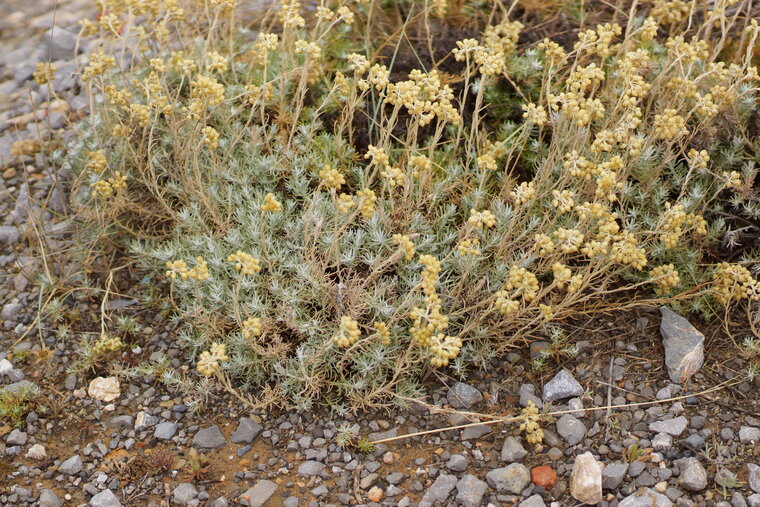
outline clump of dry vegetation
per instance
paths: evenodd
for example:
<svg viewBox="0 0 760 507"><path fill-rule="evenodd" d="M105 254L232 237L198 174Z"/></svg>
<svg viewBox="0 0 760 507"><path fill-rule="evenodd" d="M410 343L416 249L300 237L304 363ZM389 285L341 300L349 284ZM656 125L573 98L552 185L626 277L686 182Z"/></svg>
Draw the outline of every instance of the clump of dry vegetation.
<svg viewBox="0 0 760 507"><path fill-rule="evenodd" d="M728 227L719 214L727 195L746 215L756 213L757 135L751 132L759 77L752 59L760 28L747 14L748 2L634 4L623 19L585 26L570 40L525 42L517 15L500 2L418 2L322 1L316 5L284 0L253 30L242 23L233 0L139 0L127 3L103 0L103 16L83 25L83 36L97 36L102 44L82 72L91 89L94 114L72 149L80 177L75 198L98 244L128 247L130 262L162 275L176 304L189 364L255 403L278 403L307 408L320 399L341 407L376 406L418 394L420 375L429 368L447 368L464 377L469 366L485 367L493 357L537 337L565 318L642 304L672 304L709 314L760 299L760 285L749 270L758 252L746 249L743 259L715 265L707 255L723 239ZM481 25L472 35L450 43L439 35L464 14ZM212 384L164 367L163 379L204 391Z"/></svg>

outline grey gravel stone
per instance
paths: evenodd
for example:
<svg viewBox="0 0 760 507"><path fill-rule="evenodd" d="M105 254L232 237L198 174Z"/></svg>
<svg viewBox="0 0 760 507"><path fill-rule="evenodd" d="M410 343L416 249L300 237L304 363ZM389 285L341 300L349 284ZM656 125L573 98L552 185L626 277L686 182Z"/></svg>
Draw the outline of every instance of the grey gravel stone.
<svg viewBox="0 0 760 507"><path fill-rule="evenodd" d="M324 470L325 466L324 464L317 461L312 460L309 460L302 462L298 469L298 475L302 477L310 477L315 476L319 474Z"/></svg>
<svg viewBox="0 0 760 507"><path fill-rule="evenodd" d="M441 473L434 482L428 489L419 505L421 507L430 507L436 502L444 503L457 483L457 479L456 476L449 474Z"/></svg>
<svg viewBox="0 0 760 507"><path fill-rule="evenodd" d="M492 429L490 425L477 425L464 428L461 432L460 437L462 441L473 440L480 438L490 433L491 433Z"/></svg>
<svg viewBox="0 0 760 507"><path fill-rule="evenodd" d="M673 437L666 433L658 433L652 441L651 443L652 447L655 451L664 451L671 448L673 444Z"/></svg>
<svg viewBox="0 0 760 507"><path fill-rule="evenodd" d="M4 305L2 311L0 311L0 319L15 322L19 319L18 318L19 314L23 307L24 306L20 303L15 302Z"/></svg>
<svg viewBox="0 0 760 507"><path fill-rule="evenodd" d="M21 446L25 445L28 439L27 433L22 431L18 429L14 429L8 436L6 440L6 444L10 446Z"/></svg>
<svg viewBox="0 0 760 507"><path fill-rule="evenodd" d="M748 484L752 491L760 494L760 466L756 465L752 463L747 463L748 473Z"/></svg>
<svg viewBox="0 0 760 507"><path fill-rule="evenodd" d="M760 493L754 493L756 494L751 495L746 499L747 503L750 507L760 507Z"/></svg>
<svg viewBox="0 0 760 507"><path fill-rule="evenodd" d="M488 484L471 474L465 474L456 484L458 492L455 499L466 507L479 507L488 488Z"/></svg>
<svg viewBox="0 0 760 507"><path fill-rule="evenodd" d="M222 434L218 424L210 427L199 430L193 438L192 446L203 449L215 449L223 446L226 444L226 440Z"/></svg>
<svg viewBox="0 0 760 507"><path fill-rule="evenodd" d="M186 505L193 500L198 496L198 492L195 486L191 483L181 483L174 488L172 496L173 501L181 505Z"/></svg>
<svg viewBox="0 0 760 507"><path fill-rule="evenodd" d="M760 445L760 429L754 427L748 426L741 426L739 432L739 438L742 444L751 444Z"/></svg>
<svg viewBox="0 0 760 507"><path fill-rule="evenodd" d="M505 493L520 494L530 483L530 472L525 466L519 463L513 463L505 467L492 470L486 474L486 482L499 493Z"/></svg>
<svg viewBox="0 0 760 507"><path fill-rule="evenodd" d="M698 451L702 450L705 446L705 439L699 433L694 433L682 441L685 446L693 450Z"/></svg>
<svg viewBox="0 0 760 507"><path fill-rule="evenodd" d="M625 477L629 467L628 463L609 463L602 471L602 487L605 489L616 489L622 482Z"/></svg>
<svg viewBox="0 0 760 507"><path fill-rule="evenodd" d="M56 494L52 490L48 489L42 489L38 501L38 507L60 507L63 505L62 502Z"/></svg>
<svg viewBox="0 0 760 507"><path fill-rule="evenodd" d="M743 496L738 492L734 492L732 495L730 503L731 507L747 507L747 503Z"/></svg>
<svg viewBox="0 0 760 507"><path fill-rule="evenodd" d="M177 423L167 422L162 422L155 427L154 433L154 437L159 439L166 440L170 440L175 435L177 431L179 426Z"/></svg>
<svg viewBox="0 0 760 507"><path fill-rule="evenodd" d="M143 431L150 427L155 425L158 421L157 417L150 415L143 411L141 411L136 414L134 422L134 427L135 431Z"/></svg>
<svg viewBox="0 0 760 507"><path fill-rule="evenodd" d="M501 460L510 463L512 462L521 461L528 453L522 445L519 439L513 436L508 436L504 442L501 451Z"/></svg>
<svg viewBox="0 0 760 507"><path fill-rule="evenodd" d="M543 402L540 398L535 395L535 387L530 384L522 384L519 389L519 402L522 407L527 407L529 401L533 402L537 408L543 408Z"/></svg>
<svg viewBox="0 0 760 507"><path fill-rule="evenodd" d="M707 487L708 480L706 470L696 458L687 458L681 465L681 472L679 478L679 485L685 489L695 492L700 491Z"/></svg>
<svg viewBox="0 0 760 507"><path fill-rule="evenodd" d="M14 226L8 225L2 225L0 228L0 244L5 244L12 245L18 242L20 238L20 233L18 228Z"/></svg>
<svg viewBox="0 0 760 507"><path fill-rule="evenodd" d="M263 430L263 427L253 419L243 417L239 421L238 426L231 438L232 443L245 444L250 444L255 439L256 439Z"/></svg>
<svg viewBox="0 0 760 507"><path fill-rule="evenodd" d="M665 351L665 362L671 381L681 384L688 382L692 375L697 372L704 362L704 335L691 325L688 320L669 309L665 307L660 308L662 319L660 327L660 331L663 338L663 344Z"/></svg>
<svg viewBox="0 0 760 507"><path fill-rule="evenodd" d="M673 504L669 498L663 494L658 493L650 488L641 488L635 492L635 493L624 498L618 505L618 507L671 507Z"/></svg>
<svg viewBox="0 0 760 507"><path fill-rule="evenodd" d="M447 394L447 402L453 407L458 409L462 408L467 410L483 400L483 396L475 387L459 382L452 385Z"/></svg>
<svg viewBox="0 0 760 507"><path fill-rule="evenodd" d="M59 467L58 471L66 475L73 475L77 474L83 470L83 464L82 459L79 455L75 455L63 462Z"/></svg>
<svg viewBox="0 0 760 507"><path fill-rule="evenodd" d="M655 422L649 424L649 430L656 433L664 433L676 437L680 436L686 428L688 424L688 420L682 416Z"/></svg>
<svg viewBox="0 0 760 507"><path fill-rule="evenodd" d="M542 396L544 402L554 401L581 396L583 393L583 388L578 382L568 371L563 369L551 380L544 385Z"/></svg>
<svg viewBox="0 0 760 507"><path fill-rule="evenodd" d="M535 494L518 504L518 507L545 507L545 503L541 496L537 494Z"/></svg>
<svg viewBox="0 0 760 507"><path fill-rule="evenodd" d="M460 454L453 454L448 461L447 468L455 472L462 472L466 470L468 466L468 462L467 458Z"/></svg>
<svg viewBox="0 0 760 507"><path fill-rule="evenodd" d="M114 493L109 489L107 489L95 495L90 499L89 504L92 507L121 507L121 503Z"/></svg>
<svg viewBox="0 0 760 507"><path fill-rule="evenodd" d="M585 435L586 431L585 425L576 417L570 414L564 414L558 419L556 424L557 428L557 431L569 445L573 446L581 442Z"/></svg>
<svg viewBox="0 0 760 507"><path fill-rule="evenodd" d="M261 480L255 485L244 492L239 498L239 502L250 507L260 507L264 506L277 490L278 487L276 483L268 480Z"/></svg>
<svg viewBox="0 0 760 507"><path fill-rule="evenodd" d="M46 47L43 53L46 60L49 57L51 61L64 60L71 60L75 57L75 52L78 36L74 33L58 26L55 26L46 33L43 39Z"/></svg>

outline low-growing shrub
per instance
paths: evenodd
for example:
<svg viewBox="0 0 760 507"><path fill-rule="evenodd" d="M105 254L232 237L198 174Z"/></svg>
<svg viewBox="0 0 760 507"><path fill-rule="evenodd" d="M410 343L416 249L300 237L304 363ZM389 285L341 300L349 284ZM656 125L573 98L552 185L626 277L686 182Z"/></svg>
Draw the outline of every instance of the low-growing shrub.
<svg viewBox="0 0 760 507"><path fill-rule="evenodd" d="M84 35L98 34L104 47L92 53L82 75L93 91L94 114L72 149L81 177L76 195L81 216L98 226L101 244L128 245L133 261L165 278L183 326L179 336L198 372L249 393L251 403L280 403L305 408L320 399L339 407L379 405L419 395L421 373L440 367L464 377L469 366L484 367L497 355L541 336L563 319L637 305L671 303L710 314L733 302L758 298L760 287L744 262L712 266L704 254L723 237L724 222L705 219L705 211L727 192L742 200L752 195L757 172L749 153L758 147L747 127L755 110L758 74L751 61L760 28L740 15L727 16L725 1L706 12L694 3L693 24L657 8L632 10L626 21L583 28L567 48L549 39L523 44L522 27L500 3L408 2L322 1L314 11L285 0L254 30L244 28L231 0L106 2L99 23L85 22ZM456 7L484 21L480 37L459 40L442 59L435 33L445 33L447 10ZM727 34L741 38L728 55L724 47ZM181 382L180 372L168 370L166 380Z"/></svg>

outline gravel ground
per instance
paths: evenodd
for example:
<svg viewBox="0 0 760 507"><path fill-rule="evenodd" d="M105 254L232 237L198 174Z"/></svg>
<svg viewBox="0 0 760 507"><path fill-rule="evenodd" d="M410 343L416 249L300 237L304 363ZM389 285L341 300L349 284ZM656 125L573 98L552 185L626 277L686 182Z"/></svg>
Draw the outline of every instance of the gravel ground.
<svg viewBox="0 0 760 507"><path fill-rule="evenodd" d="M71 277L64 282L74 285L82 269L65 261L72 242L64 186L41 153L11 154L15 142L40 138L51 144L66 139L68 123L87 113L87 100L78 88L72 31L80 17L94 12L81 1L25 3L4 1L3 10L11 14L0 22L0 165L0 267L0 383L11 392L31 381L43 390L17 427L0 426L0 505L179 505L510 505L528 506L589 504L630 506L669 505L760 506L760 383L741 380L747 366L741 357L726 357L728 339L719 330L703 334L671 312L642 311L567 327L579 354L550 361L539 372L525 366L548 344L537 342L494 363L488 373L473 372L466 384L447 379L432 381L425 402L402 410L339 416L322 409L311 412L249 412L232 397L216 391L203 412L190 411L190 400L147 377L116 382L107 372L72 374L71 367L81 354L75 339L44 325L41 332L33 325L41 297L35 280L47 271ZM181 369L183 353L173 339L175 329L158 309L141 304L141 286L126 276L115 285L126 288L107 305L113 317L133 317L137 323L122 361L131 365L165 356L173 367ZM568 413L543 421L544 443L529 446L515 424L476 425L379 444L366 453L337 445L340 427L371 441L479 421L469 414L515 415L530 402ZM99 329L100 300L69 297L62 320L89 332ZM35 63L53 54L60 72L53 86L57 98L29 81ZM729 380L724 389L701 396L693 395ZM711 327L695 321L697 329Z"/></svg>

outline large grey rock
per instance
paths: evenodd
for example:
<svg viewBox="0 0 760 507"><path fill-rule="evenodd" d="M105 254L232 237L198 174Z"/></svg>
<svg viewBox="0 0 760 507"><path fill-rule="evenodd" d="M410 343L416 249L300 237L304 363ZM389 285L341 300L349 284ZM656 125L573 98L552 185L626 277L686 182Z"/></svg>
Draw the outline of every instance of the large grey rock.
<svg viewBox="0 0 760 507"><path fill-rule="evenodd" d="M602 487L605 489L616 489L623 481L628 470L629 465L626 463L611 463L604 467L602 474Z"/></svg>
<svg viewBox="0 0 760 507"><path fill-rule="evenodd" d="M116 496L110 489L107 489L95 495L91 498L89 503L90 507L121 507L122 505L118 498Z"/></svg>
<svg viewBox="0 0 760 507"><path fill-rule="evenodd" d="M523 447L519 439L513 436L508 436L504 442L501 451L501 460L510 463L520 461L529 453Z"/></svg>
<svg viewBox="0 0 760 507"><path fill-rule="evenodd" d="M456 484L458 492L455 498L457 502L461 503L466 507L479 507L488 488L488 485L483 481L471 474L465 474Z"/></svg>
<svg viewBox="0 0 760 507"><path fill-rule="evenodd" d="M503 493L520 494L530 483L530 472L525 466L519 463L513 463L505 467L492 470L486 474L486 482L499 493Z"/></svg>
<svg viewBox="0 0 760 507"><path fill-rule="evenodd" d="M298 475L306 478L318 475L324 470L325 466L324 464L317 461L311 460L306 461L302 462L298 469Z"/></svg>
<svg viewBox="0 0 760 507"><path fill-rule="evenodd" d="M545 403L547 402L577 397L583 395L583 388L577 381L568 371L563 369L551 380L544 385L542 396Z"/></svg>
<svg viewBox="0 0 760 507"><path fill-rule="evenodd" d="M38 501L38 507L62 507L62 502L56 494L52 490L48 489L42 489Z"/></svg>
<svg viewBox="0 0 760 507"><path fill-rule="evenodd" d="M644 487L620 501L617 507L672 507L673 504L669 498L663 494L658 493L652 489Z"/></svg>
<svg viewBox="0 0 760 507"><path fill-rule="evenodd" d="M247 490L239 497L239 501L244 505L251 507L260 507L264 506L277 490L278 487L276 483L268 480L261 480L252 487Z"/></svg>
<svg viewBox="0 0 760 507"><path fill-rule="evenodd" d="M756 493L754 494L749 496L746 500L749 506L752 507L760 507L760 493Z"/></svg>
<svg viewBox="0 0 760 507"><path fill-rule="evenodd" d="M59 467L58 471L63 474L68 475L73 475L77 474L83 470L83 464L82 459L79 455L75 455L63 462Z"/></svg>
<svg viewBox="0 0 760 507"><path fill-rule="evenodd" d="M665 353L665 362L671 381L681 384L688 382L693 375L701 368L704 360L704 335L691 325L689 321L666 307L661 307L662 320L660 327Z"/></svg>
<svg viewBox="0 0 760 507"><path fill-rule="evenodd" d="M3 306L2 311L0 311L0 319L7 321L15 322L18 320L19 314L23 307L21 303L16 302L12 302L7 304Z"/></svg>
<svg viewBox="0 0 760 507"><path fill-rule="evenodd" d="M178 429L178 424L170 422L162 422L155 427L154 433L154 437L158 439L166 440L170 440L176 433Z"/></svg>
<svg viewBox="0 0 760 507"><path fill-rule="evenodd" d="M665 433L674 437L679 437L688 426L688 421L683 415L678 417L654 422L649 425L649 430L656 433Z"/></svg>
<svg viewBox="0 0 760 507"><path fill-rule="evenodd" d="M253 419L243 417L239 421L238 426L231 438L232 443L245 444L250 444L263 431L263 427Z"/></svg>
<svg viewBox="0 0 760 507"><path fill-rule="evenodd" d="M450 474L440 473L433 484L428 489L418 507L431 507L435 502L444 503L457 483L457 479L456 476Z"/></svg>
<svg viewBox="0 0 760 507"><path fill-rule="evenodd" d="M226 440L223 435L218 425L216 425L199 430L195 435L192 443L194 447L205 449L215 449L223 446L226 444Z"/></svg>
<svg viewBox="0 0 760 507"><path fill-rule="evenodd" d="M700 491L706 488L708 483L708 479L706 470L697 459L692 457L685 460L680 464L681 472L679 478L679 482L680 486L687 490L695 492Z"/></svg>
<svg viewBox="0 0 760 507"><path fill-rule="evenodd" d="M581 442L586 432L586 427L579 419L570 414L564 414L558 419L556 424L557 428L557 431L569 445L573 446Z"/></svg>
<svg viewBox="0 0 760 507"><path fill-rule="evenodd" d="M492 428L491 425L479 424L473 426L469 426L465 428L461 431L460 438L462 441L473 440L480 438L492 432Z"/></svg>
<svg viewBox="0 0 760 507"><path fill-rule="evenodd" d="M6 444L10 446L21 446L25 445L28 439L27 433L22 431L18 429L14 429L8 436L6 440Z"/></svg>
<svg viewBox="0 0 760 507"><path fill-rule="evenodd" d="M528 402L532 402L539 409L543 407L543 402L540 398L535 395L535 387L531 384L524 384L519 387L518 391L519 397L519 402L522 407L528 407Z"/></svg>
<svg viewBox="0 0 760 507"><path fill-rule="evenodd" d="M518 507L545 507L545 503L541 496L537 494L535 494L518 504Z"/></svg>
<svg viewBox="0 0 760 507"><path fill-rule="evenodd" d="M760 445L760 429L754 427L748 426L741 426L739 432L739 438L742 444L749 444Z"/></svg>
<svg viewBox="0 0 760 507"><path fill-rule="evenodd" d="M577 500L585 504L594 505L602 501L602 471L599 464L590 452L585 453L577 456L572 470L570 484L570 494Z"/></svg>
<svg viewBox="0 0 760 507"><path fill-rule="evenodd" d="M45 51L43 53L43 57L44 61L71 60L75 57L75 50L77 43L77 34L57 26L55 26L47 31L44 36Z"/></svg>
<svg viewBox="0 0 760 507"><path fill-rule="evenodd" d="M747 463L748 473L748 484L751 489L756 493L760 493L760 466L756 465L752 463Z"/></svg>
<svg viewBox="0 0 760 507"><path fill-rule="evenodd" d="M181 483L174 488L172 496L173 501L181 505L186 505L193 500L198 496L198 492L195 486L191 483Z"/></svg>
<svg viewBox="0 0 760 507"><path fill-rule="evenodd" d="M453 407L459 409L468 409L482 401L483 397L481 393L475 387L459 382L457 382L452 385L447 394L448 403Z"/></svg>

